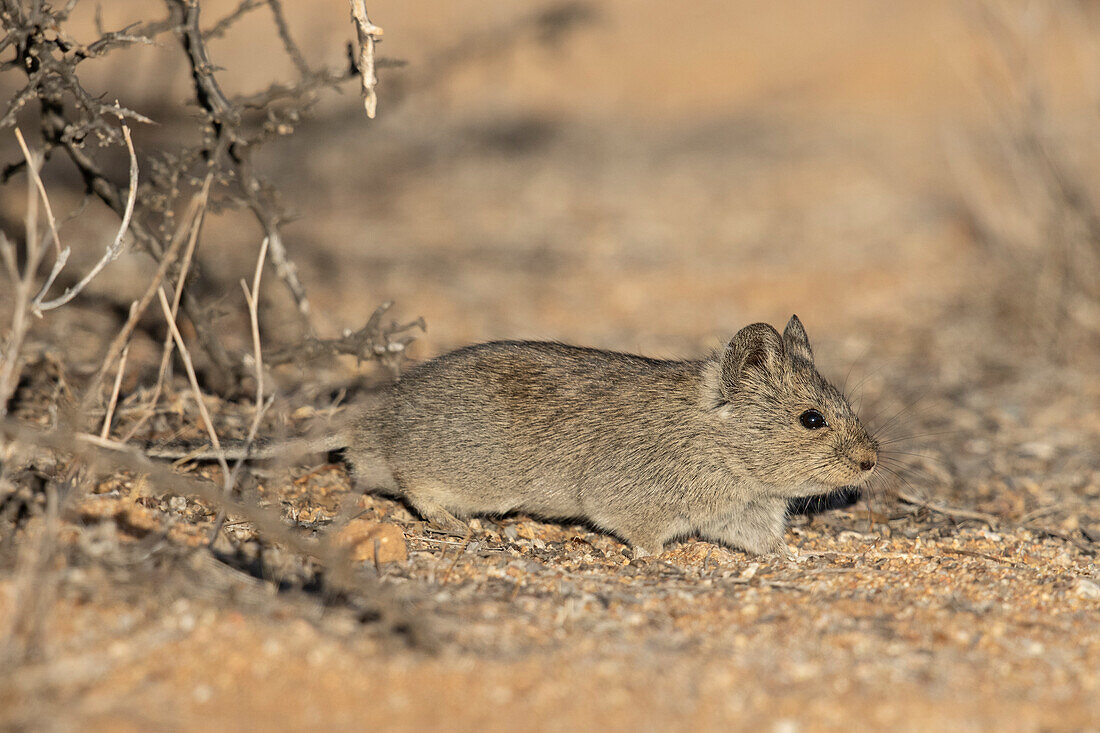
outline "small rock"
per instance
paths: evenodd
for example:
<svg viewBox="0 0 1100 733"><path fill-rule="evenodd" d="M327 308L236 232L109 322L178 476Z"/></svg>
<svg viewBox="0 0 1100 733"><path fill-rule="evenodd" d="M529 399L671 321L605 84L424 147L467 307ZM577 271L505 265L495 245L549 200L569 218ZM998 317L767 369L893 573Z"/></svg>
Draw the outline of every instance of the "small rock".
<svg viewBox="0 0 1100 733"><path fill-rule="evenodd" d="M405 562L408 557L407 545L404 533L398 525L362 519L352 521L338 533L335 540L337 544L350 550L354 562L375 562L382 564L393 562Z"/></svg>
<svg viewBox="0 0 1100 733"><path fill-rule="evenodd" d="M1078 578L1073 589L1076 595L1082 598L1090 600L1100 600L1100 585L1094 581L1087 578Z"/></svg>

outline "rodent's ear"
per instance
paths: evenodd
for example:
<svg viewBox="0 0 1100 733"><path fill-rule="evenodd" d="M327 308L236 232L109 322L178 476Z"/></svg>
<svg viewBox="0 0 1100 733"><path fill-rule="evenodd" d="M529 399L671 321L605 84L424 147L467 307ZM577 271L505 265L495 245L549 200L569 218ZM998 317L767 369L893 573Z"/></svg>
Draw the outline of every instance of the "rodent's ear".
<svg viewBox="0 0 1100 733"><path fill-rule="evenodd" d="M725 351L722 361L722 388L728 397L740 390L744 383L753 376L764 377L777 374L784 347L779 334L771 325L764 323L756 323L743 328L732 338Z"/></svg>
<svg viewBox="0 0 1100 733"><path fill-rule="evenodd" d="M805 330L798 316L793 314L783 332L783 341L789 355L800 357L813 363L813 353Z"/></svg>

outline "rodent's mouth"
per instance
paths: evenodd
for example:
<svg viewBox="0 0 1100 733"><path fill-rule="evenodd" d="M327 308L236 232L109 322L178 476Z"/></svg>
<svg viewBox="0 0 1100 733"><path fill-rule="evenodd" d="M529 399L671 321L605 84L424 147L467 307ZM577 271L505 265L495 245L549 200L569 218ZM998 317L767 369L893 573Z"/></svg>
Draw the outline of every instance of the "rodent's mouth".
<svg viewBox="0 0 1100 733"><path fill-rule="evenodd" d="M849 470L854 478L839 485L852 485L857 486L866 482L874 473L877 465L866 471L862 470L855 460L845 455L839 455L841 461Z"/></svg>

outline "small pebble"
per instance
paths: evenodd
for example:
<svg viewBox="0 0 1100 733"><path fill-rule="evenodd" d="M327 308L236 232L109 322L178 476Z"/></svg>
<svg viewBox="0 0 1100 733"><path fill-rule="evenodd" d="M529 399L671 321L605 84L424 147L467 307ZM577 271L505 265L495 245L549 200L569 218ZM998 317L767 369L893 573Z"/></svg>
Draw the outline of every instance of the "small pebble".
<svg viewBox="0 0 1100 733"><path fill-rule="evenodd" d="M1075 594L1082 598L1090 600L1100 600L1100 585L1088 578L1078 578L1074 586L1074 590Z"/></svg>

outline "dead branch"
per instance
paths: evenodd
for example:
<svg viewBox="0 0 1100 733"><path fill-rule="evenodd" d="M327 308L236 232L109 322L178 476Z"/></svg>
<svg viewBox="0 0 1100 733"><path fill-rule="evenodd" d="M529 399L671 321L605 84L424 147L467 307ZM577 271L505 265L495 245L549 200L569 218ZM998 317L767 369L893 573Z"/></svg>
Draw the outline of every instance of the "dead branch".
<svg viewBox="0 0 1100 733"><path fill-rule="evenodd" d="M292 295L307 332L313 333L309 318L310 306L305 290L297 276L297 268L291 260L284 245L279 226L281 217L271 200L262 200L259 193L267 187L255 176L250 163L251 145L241 145L241 109L226 98L214 75L214 68L209 60L199 22L199 6L197 0L168 0L182 9L184 17L184 31L181 35L190 64L198 102L208 115L215 132L215 147L205 153L217 163L223 153L228 155L235 170L239 196L253 212L270 242L271 258L278 274ZM281 35L289 50L297 51L295 63L305 64L300 52L283 30L281 8L276 4L273 8ZM312 78L312 71L306 66L302 77Z"/></svg>
<svg viewBox="0 0 1100 733"><path fill-rule="evenodd" d="M356 29L359 51L356 57L356 66L361 82L361 91L367 116L372 119L375 117L377 108L377 95L375 89L378 80L375 71L375 46L383 37L383 29L373 24L369 19L364 0L350 0L352 19Z"/></svg>
<svg viewBox="0 0 1100 733"><path fill-rule="evenodd" d="M49 301L43 302L44 297L61 271L61 267L55 267L32 303L32 311L39 316L45 311L55 309L71 301L94 279L105 266L119 257L123 250L123 239L129 227L137 195L138 175L138 165L129 128L123 124L122 129L130 159L129 193L119 229L112 242L106 249L103 256L76 285L69 288L59 297ZM63 266L70 248L65 248L58 256L58 262ZM56 231L54 237L57 243Z"/></svg>
<svg viewBox="0 0 1100 733"><path fill-rule="evenodd" d="M200 8L198 0L174 0L184 14L180 33L184 48L189 58L192 76L199 104L210 114L221 136L221 126L239 121L239 117L221 89L213 73L214 67L208 57L199 23Z"/></svg>
<svg viewBox="0 0 1100 733"><path fill-rule="evenodd" d="M172 494L194 497L246 520L268 541L282 545L299 554L316 560L327 569L326 584L334 593L345 594L358 599L391 628L403 630L413 644L428 645L432 642L422 621L411 614L395 595L376 580L355 572L346 552L330 540L316 541L291 530L278 514L255 504L238 501L224 494L219 487L207 481L181 475L145 457L135 449L120 443L105 441L94 435L74 433L59 429L45 431L32 428L10 418L0 418L0 436L7 442L17 442L28 449L56 451L80 460L92 474L123 471L147 476L149 489L156 497Z"/></svg>
<svg viewBox="0 0 1100 733"><path fill-rule="evenodd" d="M19 272L14 246L0 231L0 248L11 283L11 290L15 297L12 320L0 359L0 418L7 413L8 404L18 382L22 345L28 329L27 316L37 270L42 258L42 248L38 233L38 194L34 180L42 161L41 156L31 154L24 145L28 171L34 171L34 175L28 175L26 196L27 210L25 221L25 253L23 271Z"/></svg>
<svg viewBox="0 0 1100 733"><path fill-rule="evenodd" d="M306 61L302 52L291 36L282 8L281 0L267 0L267 4L271 10L278 34L286 52L294 64L303 80L310 78L314 73Z"/></svg>
<svg viewBox="0 0 1100 733"><path fill-rule="evenodd" d="M925 509L955 519L963 519L983 522L991 528L995 528L1004 521L993 515L977 511L950 507L926 501L915 495L903 490L897 490L897 498L907 504Z"/></svg>
<svg viewBox="0 0 1100 733"><path fill-rule="evenodd" d="M204 38L209 39L220 38L239 20L249 12L265 4L267 0L242 0L235 9L218 21L211 27L202 33Z"/></svg>
<svg viewBox="0 0 1100 733"><path fill-rule="evenodd" d="M88 190L121 217L126 211L125 199L120 188L110 180L93 158L78 144L66 135L66 130L70 129L70 122L55 105L43 103L43 128L47 143L61 147L76 167ZM214 330L197 302L188 296L183 302L184 310L199 337L199 341L224 383L228 384L233 381L234 362L216 335ZM136 215L130 222L130 231L135 240L163 265L163 259L173 240L170 236L165 242L155 233L155 229L144 224Z"/></svg>
<svg viewBox="0 0 1100 733"><path fill-rule="evenodd" d="M256 173L250 160L256 147L273 137L290 133L324 88L333 87L359 73L371 116L377 103L374 46L382 32L368 20L364 2L352 3L360 45L360 61L351 69L312 69L292 35L279 0L244 0L205 32L201 28L199 0L165 0L165 18L104 32L87 44L71 37L64 29L72 3L59 8L10 0L0 0L0 9L8 21L0 48L15 48L15 57L0 67L26 74L26 84L15 94L0 120L0 127L14 124L20 111L36 98L41 108L41 127L47 155L54 149L62 150L83 178L86 187L126 223L135 243L160 261L169 246L175 230L173 218L180 199L197 182L196 168L213 177L216 208L249 208L268 240L270 262L296 305L305 334L314 338L309 299L281 230L285 217L273 188ZM210 131L199 145L163 155L150 163L148 180L137 194L132 181L127 192L107 175L86 141L126 142L127 129L111 122L121 119L150 121L133 110L98 100L80 86L78 64L130 45L154 43L168 31L176 35L191 75L194 95ZM295 84L274 84L258 94L231 96L222 87L206 45L209 38L225 34L242 16L264 4L270 8L276 30L300 77ZM207 314L184 285L182 305L213 368L206 376L217 391L235 391L248 372L238 357L228 354ZM67 303L87 282L80 281L60 297L49 301L47 287L36 301L35 313ZM118 253L121 239L88 275L92 277ZM4 179L23 168L26 163L5 166ZM59 263L47 282L51 286L65 263ZM254 109L264 112L263 120L255 120ZM197 261L193 269L201 277Z"/></svg>
<svg viewBox="0 0 1100 733"><path fill-rule="evenodd" d="M347 332L341 338L329 339L308 338L296 345L279 349L267 355L266 361L273 366L291 363L303 364L319 358L340 355L354 355L358 362L379 359L392 369L396 369L408 344L415 339L415 335L408 333L413 329L424 331L426 327L422 318L403 324L393 321L387 325L382 323L382 317L394 304L389 300L377 308L363 328L353 332Z"/></svg>

